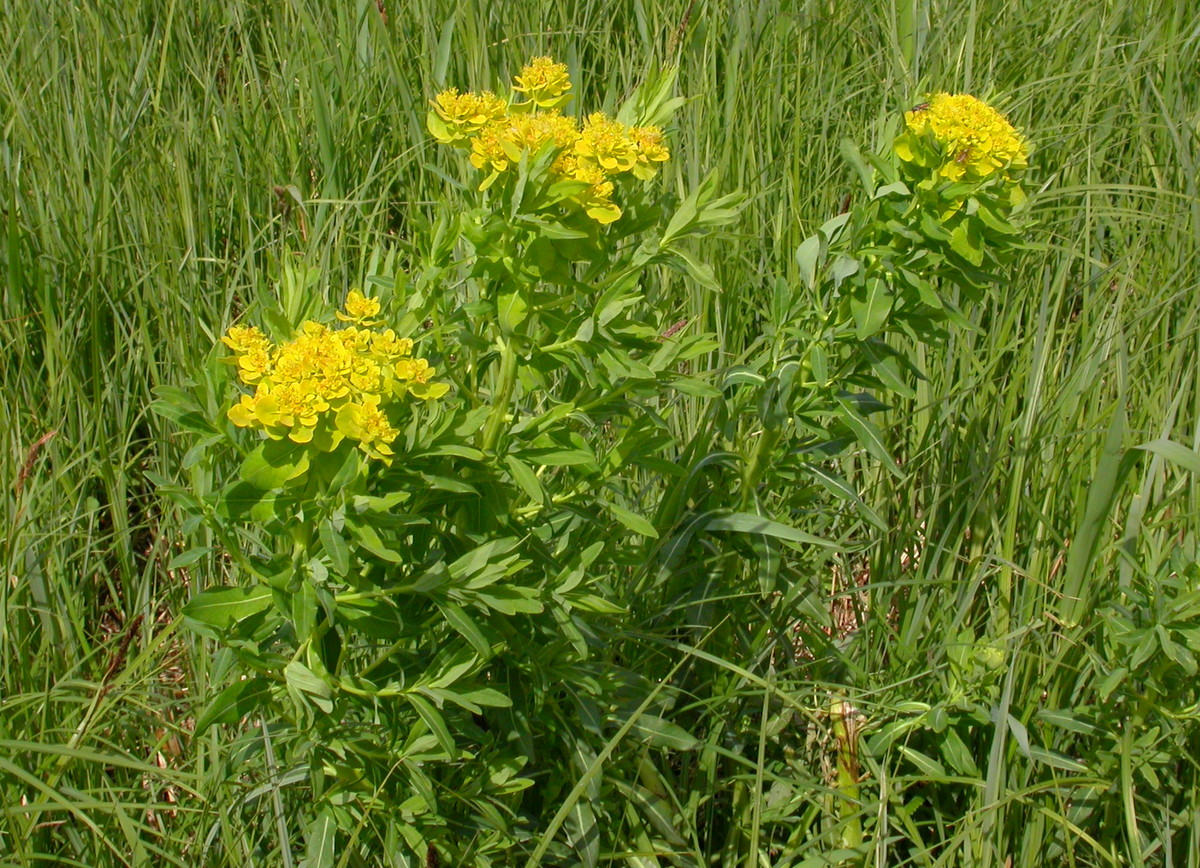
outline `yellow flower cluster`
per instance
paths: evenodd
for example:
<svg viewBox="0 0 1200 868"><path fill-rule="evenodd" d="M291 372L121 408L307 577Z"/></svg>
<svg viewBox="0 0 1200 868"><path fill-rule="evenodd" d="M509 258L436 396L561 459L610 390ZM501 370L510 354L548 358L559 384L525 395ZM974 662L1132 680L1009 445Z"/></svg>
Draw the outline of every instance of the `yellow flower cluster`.
<svg viewBox="0 0 1200 868"><path fill-rule="evenodd" d="M1000 171L1017 171L1026 168L1029 150L1026 141L1001 113L973 96L940 92L930 96L927 102L905 113L906 133L896 140L896 151L901 160L934 170L936 175L948 181L980 181Z"/></svg>
<svg viewBox="0 0 1200 868"><path fill-rule="evenodd" d="M670 156L660 128L629 126L599 113L589 115L581 126L576 118L563 115L559 110L570 98L571 85L566 66L547 57L533 58L515 79L513 91L527 99L509 105L490 92L461 94L453 87L434 98L427 122L432 135L441 143L470 149L470 163L487 174L478 189L485 190L515 166L525 153L534 154L547 145L558 152L551 169L560 180L581 182L580 190L569 199L600 224L608 224L620 218L622 211L613 201L615 177L627 174L647 181Z"/></svg>
<svg viewBox="0 0 1200 868"><path fill-rule="evenodd" d="M433 102L435 113L429 114L439 122L429 124L430 131L438 141L444 144L453 144L476 133L488 122L505 115L508 109L507 103L492 92L460 94L456 88L450 88L437 96Z"/></svg>
<svg viewBox="0 0 1200 868"><path fill-rule="evenodd" d="M254 387L254 394L243 394L227 415L239 427L264 429L269 437L311 444L328 452L347 439L355 441L367 455L389 461L393 453L390 445L399 434L388 412L405 394L426 401L446 394L448 385L428 382L435 372L424 358L414 358L412 340L397 337L392 329L374 330L372 318L380 312L379 301L352 290L338 318L352 324L336 330L314 321L305 322L294 339L276 346L256 327L232 326L222 340L229 348L241 382Z"/></svg>
<svg viewBox="0 0 1200 868"><path fill-rule="evenodd" d="M534 57L515 78L513 90L522 94L537 107L549 109L558 108L565 104L570 98L568 92L572 87L566 65L554 62L551 57Z"/></svg>

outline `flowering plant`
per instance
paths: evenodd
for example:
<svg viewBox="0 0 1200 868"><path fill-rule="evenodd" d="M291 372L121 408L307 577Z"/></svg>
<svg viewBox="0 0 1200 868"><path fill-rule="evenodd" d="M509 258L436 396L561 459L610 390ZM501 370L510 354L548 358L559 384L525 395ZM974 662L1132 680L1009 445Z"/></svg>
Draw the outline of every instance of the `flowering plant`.
<svg viewBox="0 0 1200 868"><path fill-rule="evenodd" d="M661 128L654 125L628 125L599 112L588 115L581 125L575 117L563 115L559 109L573 96L566 66L547 57L535 57L514 80L513 93L525 97L525 101L505 101L491 92L460 94L455 87L442 92L432 101L426 124L440 143L471 149L470 164L487 174L478 187L482 192L504 177L513 178L523 155L536 155L543 147L554 152L549 174L558 183L544 206L561 211L579 210L600 224L610 224L622 216L621 208L613 201L615 182L628 174L645 182L655 176L658 164L670 159Z"/></svg>
<svg viewBox="0 0 1200 868"><path fill-rule="evenodd" d="M493 864L528 838L527 818L552 811L562 779L546 770L569 766L586 748L578 721L615 715L615 696L656 696L663 688L605 663L602 637L624 610L609 581L632 566L637 548L611 544L658 535L641 502L641 475L664 468L673 395L716 395L700 358L715 346L708 335L691 333L668 304L648 302L657 268L670 268L713 287L714 277L689 249L690 240L735 217L738 196L717 196L713 177L679 202L648 184L670 155L661 128L677 105L672 72L648 82L611 118L594 112L581 123L560 113L573 88L564 66L540 57L517 75L511 99L450 89L433 98L428 126L435 140L458 150L467 172L484 174L468 208L448 203L402 269L395 250L382 250L337 311L323 314L321 273L293 262L280 269L279 300L267 300L226 331L201 384L190 390L166 389L159 410L200 435L189 466L202 469L191 488L168 489L229 557L232 581L197 592L184 610L187 624L219 645L216 677L227 681L197 720L197 730L253 719L280 766L306 781L306 837L314 865L339 834L348 843L378 821L384 837L417 859L436 851L450 864ZM213 486L228 450L241 456L236 476Z"/></svg>
<svg viewBox="0 0 1200 868"><path fill-rule="evenodd" d="M320 313L321 273L292 264L280 269L280 296L254 312L271 326L232 325L194 390L164 389L158 410L200 436L187 460L194 484L167 489L231 561L230 582L201 590L184 609L186 623L219 646L213 679L226 684L199 717L196 729L234 725L249 747L260 741L286 781L293 806L307 818L308 864L330 864L336 846L362 858L386 849L414 860L478 866L541 862L597 864L600 830L626 822L606 808L594 775L615 744L637 728L637 780L663 780L650 749L688 751L700 741L666 716L678 696L705 688L624 653L625 618L633 611L676 634L724 632L733 657L743 626L724 623L712 601L751 587L766 601L794 601L815 589L779 588L783 555L840 546L794 526L807 476L817 475L880 524L848 484L810 459L816 447L829 457L856 439L893 472L900 473L869 413L882 406L872 393L904 390L912 365L884 337L937 340L948 322L967 322L956 305L991 279L981 265L1013 246L1018 150L982 147L995 128L943 125L941 105L889 137L889 152L864 157L848 148L867 194L796 251L796 280L778 280L760 341L731 369L711 358L719 343L695 328L659 290L668 271L702 288L721 288L692 243L738 216L740 194L718 195L715 176L677 200L650 183L671 157L662 128L678 105L672 71L646 83L613 115L564 116L573 87L564 65L536 57L516 76L509 98L451 88L433 97L427 123L432 138L461 155L469 204L447 203L407 253L380 249L362 283L331 317ZM222 483L225 455L241 458L237 475ZM629 793L637 783L614 774L611 786ZM176 560L185 567L207 550L201 545Z"/></svg>

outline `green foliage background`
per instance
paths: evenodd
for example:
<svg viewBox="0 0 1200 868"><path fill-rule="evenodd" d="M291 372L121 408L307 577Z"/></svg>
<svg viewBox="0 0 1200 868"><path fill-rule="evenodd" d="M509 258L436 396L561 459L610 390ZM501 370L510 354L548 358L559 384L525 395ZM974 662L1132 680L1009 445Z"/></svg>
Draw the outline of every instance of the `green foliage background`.
<svg viewBox="0 0 1200 868"><path fill-rule="evenodd" d="M625 665L665 675L682 666L697 691L670 712L704 748L668 729L616 728L604 776L591 757L547 772L564 792L594 785L606 815L598 864L945 865L1200 865L1195 660L1200 647L1196 533L1200 393L1196 386L1200 13L1183 3L924 2L888 3L677 2L565 3L92 3L34 5L8 0L0 17L1 394L0 859L5 864L291 865L307 852L286 800L301 798L279 778L258 730L189 736L214 674L209 647L179 626L181 604L228 569L216 556L168 570L185 530L146 472L181 479L187 445L174 427L147 412L153 387L181 382L201 363L230 319L273 288L279 259L300 250L334 293L360 283L382 241L405 247L448 188L426 164L457 174L424 132L425 101L440 84L489 85L545 50L583 71L581 103L613 106L647 73L677 58L681 92L696 97L678 113L664 184L695 187L710 169L752 196L733 235L707 249L721 292L664 274L661 298L723 342L710 364L734 365L771 325L772 287L801 281L795 251L857 185L838 148L843 136L870 147L879 126L933 88L995 96L1036 146L1029 175L1047 249L1024 259L1009 284L971 309L979 331L957 330L945 350L916 360L929 378L879 420L903 473L896 479L866 455L837 463L886 531L847 508L836 528L857 550L829 561L815 553L786 563L791 582L811 591L791 609L708 587L734 630L701 659L660 610L633 613ZM844 698L862 712L857 785L837 781L839 730L827 711ZM781 630L796 627L806 653L789 653ZM579 839L582 814L565 827Z"/></svg>

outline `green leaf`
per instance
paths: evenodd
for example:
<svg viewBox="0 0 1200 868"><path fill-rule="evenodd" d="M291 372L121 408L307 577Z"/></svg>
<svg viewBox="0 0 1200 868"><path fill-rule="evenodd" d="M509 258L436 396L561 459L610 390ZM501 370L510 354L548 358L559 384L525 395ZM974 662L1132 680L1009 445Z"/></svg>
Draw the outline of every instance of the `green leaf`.
<svg viewBox="0 0 1200 868"><path fill-rule="evenodd" d="M445 87L447 70L450 58L457 17L457 12L450 15L443 23L436 48L433 71L433 82L439 88Z"/></svg>
<svg viewBox="0 0 1200 868"><path fill-rule="evenodd" d="M512 335L528 315L528 306L520 290L497 295L497 314L502 333L506 335Z"/></svg>
<svg viewBox="0 0 1200 868"><path fill-rule="evenodd" d="M894 299L885 280L877 277L871 277L866 281L866 285L854 293L850 300L851 311L856 323L856 336L858 340L863 341L877 333L885 323L892 308Z"/></svg>
<svg viewBox="0 0 1200 868"><path fill-rule="evenodd" d="M1130 468L1130 461L1125 460L1125 452L1122 447L1126 428L1126 397L1122 391L1110 422L1102 450L1093 473L1083 511L1080 515L1067 554L1060 605L1062 618L1070 625L1078 625L1089 610L1095 564L1094 559L1102 536L1109 529L1110 516L1119 488Z"/></svg>
<svg viewBox="0 0 1200 868"><path fill-rule="evenodd" d="M709 290L718 290L720 285L715 276L715 272L711 266L696 259L693 255L686 251L675 249L672 253L673 259L683 266L683 271L699 285Z"/></svg>
<svg viewBox="0 0 1200 868"><path fill-rule="evenodd" d="M297 641L304 642L309 640L316 625L318 610L316 590L309 581L304 581L296 591L290 596L291 610L291 617Z"/></svg>
<svg viewBox="0 0 1200 868"><path fill-rule="evenodd" d="M518 613L535 614L542 612L544 608L542 603L534 598L535 590L505 585L497 585L493 584L485 590L476 590L474 594L479 601L496 610L506 615L514 615Z"/></svg>
<svg viewBox="0 0 1200 868"><path fill-rule="evenodd" d="M980 776L980 771L969 749L958 733L953 727L949 727L942 733L940 750L943 758L957 774L976 778Z"/></svg>
<svg viewBox="0 0 1200 868"><path fill-rule="evenodd" d="M815 286L821 251L821 239L819 235L813 235L805 240L797 249L795 257L800 273L800 278L806 287L811 289Z"/></svg>
<svg viewBox="0 0 1200 868"><path fill-rule="evenodd" d="M256 521L261 523L274 515L273 505L276 495L244 481L238 480L225 487L221 493L216 506L217 514L235 521Z"/></svg>
<svg viewBox="0 0 1200 868"><path fill-rule="evenodd" d="M983 249L982 242L977 233L972 228L972 221L968 219L962 219L951 232L950 241L950 248L976 267L983 264Z"/></svg>
<svg viewBox="0 0 1200 868"><path fill-rule="evenodd" d="M455 742L445 721L441 714L427 699L416 693L409 693L405 696L448 757L454 757L456 753Z"/></svg>
<svg viewBox="0 0 1200 868"><path fill-rule="evenodd" d="M543 449L529 449L522 452L522 456L533 464L547 466L568 466L594 464L596 459L594 453L581 449L559 448L547 448Z"/></svg>
<svg viewBox="0 0 1200 868"><path fill-rule="evenodd" d="M1067 731L1088 735L1097 732L1097 726L1089 721L1078 716L1072 712L1060 710L1039 709L1035 716L1038 720Z"/></svg>
<svg viewBox="0 0 1200 868"><path fill-rule="evenodd" d="M486 707L495 707L506 708L512 706L512 700L498 690L486 687L460 692L459 696L475 704Z"/></svg>
<svg viewBox="0 0 1200 868"><path fill-rule="evenodd" d="M348 520L344 526L365 550L385 561L398 564L406 562L404 556L384 542L371 524L352 522Z"/></svg>
<svg viewBox="0 0 1200 868"><path fill-rule="evenodd" d="M297 868L333 868L336 860L336 842L337 824L331 808L325 807L305 829L306 855Z"/></svg>
<svg viewBox="0 0 1200 868"><path fill-rule="evenodd" d="M176 555L169 563L167 567L169 571L178 569L189 566L212 552L211 548L207 546L199 546Z"/></svg>
<svg viewBox="0 0 1200 868"><path fill-rule="evenodd" d="M345 540L341 533L334 529L328 520L321 523L318 534L322 546L329 559L331 568L334 574L344 578L350 570L350 552Z"/></svg>
<svg viewBox="0 0 1200 868"><path fill-rule="evenodd" d="M874 189L873 178L873 173L866 163L856 143L847 137L839 142L839 149L843 157L857 172L865 188L869 191Z"/></svg>
<svg viewBox="0 0 1200 868"><path fill-rule="evenodd" d="M655 747L684 751L693 750L699 746L700 741L678 725L658 716L643 713L634 723L633 730L650 744Z"/></svg>
<svg viewBox="0 0 1200 868"><path fill-rule="evenodd" d="M896 745L897 749L908 759L926 776L935 780L946 779L946 772L941 763L925 754L905 745Z"/></svg>
<svg viewBox="0 0 1200 868"><path fill-rule="evenodd" d="M182 614L189 627L206 635L225 630L232 624L257 613L271 605L271 589L266 586L256 586L252 588L236 587L216 588L203 591L196 595L183 607Z"/></svg>
<svg viewBox="0 0 1200 868"><path fill-rule="evenodd" d="M837 543L815 536L761 516L748 513L734 513L715 517L707 522L705 529L709 531L716 531L765 534L790 543L819 546L828 548L842 549Z"/></svg>
<svg viewBox="0 0 1200 868"><path fill-rule="evenodd" d="M804 463L802 468L816 478L821 485L833 494L853 504L862 516L875 527L882 531L888 531L888 526L875 510L869 507L860 497L855 489L844 478L828 471L819 465Z"/></svg>
<svg viewBox="0 0 1200 868"><path fill-rule="evenodd" d="M911 192L906 184L901 181L895 181L895 182L881 186L875 190L872 199L886 198L892 196L906 197L911 195Z"/></svg>
<svg viewBox="0 0 1200 868"><path fill-rule="evenodd" d="M573 805L564 825L568 841L576 852L581 868L594 868L598 865L600 834L594 811L589 800L581 798Z"/></svg>
<svg viewBox="0 0 1200 868"><path fill-rule="evenodd" d="M660 239L659 244L660 248L666 248L677 237L685 233L688 228L693 224L696 218L698 206L698 197L700 192L699 187L682 201L670 220L666 229Z"/></svg>
<svg viewBox="0 0 1200 868"><path fill-rule="evenodd" d="M199 736L215 723L235 724L244 718L260 711L269 704L272 682L265 677L257 676L248 679L237 681L217 694L207 705L196 721L195 735Z"/></svg>
<svg viewBox="0 0 1200 868"><path fill-rule="evenodd" d="M318 699L328 699L332 692L331 685L298 660L293 660L284 667L284 675L288 685L301 692ZM324 710L330 710L323 706Z"/></svg>
<svg viewBox="0 0 1200 868"><path fill-rule="evenodd" d="M536 475L528 465L512 455L505 456L505 462L513 479L531 500L536 503L545 503L546 495Z"/></svg>
<svg viewBox="0 0 1200 868"><path fill-rule="evenodd" d="M449 601L437 602L439 609L448 622L459 634L463 636L482 659L490 659L493 655L491 644L487 637L476 623L461 606Z"/></svg>
<svg viewBox="0 0 1200 868"><path fill-rule="evenodd" d="M1135 446L1135 449L1151 452L1160 456L1186 470L1196 473L1200 473L1200 454L1189 448L1166 438L1161 438L1153 441Z"/></svg>
<svg viewBox="0 0 1200 868"><path fill-rule="evenodd" d="M1088 767L1082 763L1057 752L1046 749L1036 745L1031 745L1029 749L1029 757L1036 762L1064 771L1085 774L1089 771Z"/></svg>
<svg viewBox="0 0 1200 868"><path fill-rule="evenodd" d="M262 443L247 456L240 467L239 474L243 480L262 490L271 490L280 488L286 483L303 475L309 469L310 457L306 447L286 439L281 440L267 440Z"/></svg>
<svg viewBox="0 0 1200 868"><path fill-rule="evenodd" d="M374 596L349 600L341 599L337 600L337 616L352 628L373 639L394 641L405 627L397 606L390 598Z"/></svg>
<svg viewBox="0 0 1200 868"><path fill-rule="evenodd" d="M835 287L840 287L844 281L858 273L863 266L857 259L840 253L833 261L828 271L829 278L833 283Z"/></svg>
<svg viewBox="0 0 1200 868"><path fill-rule="evenodd" d="M167 419L183 429L201 434L210 434L215 433L214 427L188 393L183 390L159 385L154 391L161 399L150 403L150 410L160 417Z"/></svg>
<svg viewBox="0 0 1200 868"><path fill-rule="evenodd" d="M616 504L608 503L606 507L612 515L626 527L637 534L654 539L658 539L658 532L652 523L645 518L636 514L629 510Z"/></svg>
<svg viewBox="0 0 1200 868"><path fill-rule="evenodd" d="M903 474L883 442L882 432L855 409L851 403L842 397L838 397L837 401L841 411L841 417L871 455L881 462L895 477L902 478Z"/></svg>

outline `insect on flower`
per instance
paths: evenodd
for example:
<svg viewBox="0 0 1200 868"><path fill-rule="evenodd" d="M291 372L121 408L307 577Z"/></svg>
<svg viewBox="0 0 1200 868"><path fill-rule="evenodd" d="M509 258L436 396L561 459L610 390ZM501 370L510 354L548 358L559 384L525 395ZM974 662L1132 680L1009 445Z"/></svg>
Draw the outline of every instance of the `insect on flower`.
<svg viewBox="0 0 1200 868"><path fill-rule="evenodd" d="M912 107L909 111L914 112L918 112L927 110L931 107L929 102L924 102Z"/></svg>
<svg viewBox="0 0 1200 868"><path fill-rule="evenodd" d="M955 157L955 162L959 164L965 163L970 155L970 149L968 148L963 150Z"/></svg>

